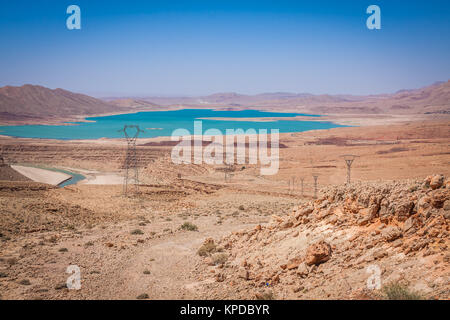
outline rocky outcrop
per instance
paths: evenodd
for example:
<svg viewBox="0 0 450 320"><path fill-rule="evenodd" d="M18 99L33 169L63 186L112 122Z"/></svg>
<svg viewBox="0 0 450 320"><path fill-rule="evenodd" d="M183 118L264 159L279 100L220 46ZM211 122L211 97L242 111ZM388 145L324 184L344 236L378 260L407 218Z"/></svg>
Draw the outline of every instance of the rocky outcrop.
<svg viewBox="0 0 450 320"><path fill-rule="evenodd" d="M433 257L432 265L439 270L443 255L447 252L450 245L449 229L450 203L450 185L442 175L433 175L422 181L400 181L333 186L321 190L321 197L316 200L302 203L293 209L291 214L286 216L274 215L269 223L252 229L235 232L219 241L220 245L226 249L229 258L221 271L220 281L228 281L241 290L248 290L250 295L254 296L253 288L272 286L283 293L285 297L326 298L332 295L321 296L330 287L334 288L334 294L340 299L345 291L350 297L354 286L364 288L368 276L363 269L375 263L384 267L383 276L388 279L397 279L399 270L408 267L408 276L415 277L420 282L430 265L419 265L417 257ZM448 292L448 286L436 286L432 284L430 291Z"/></svg>

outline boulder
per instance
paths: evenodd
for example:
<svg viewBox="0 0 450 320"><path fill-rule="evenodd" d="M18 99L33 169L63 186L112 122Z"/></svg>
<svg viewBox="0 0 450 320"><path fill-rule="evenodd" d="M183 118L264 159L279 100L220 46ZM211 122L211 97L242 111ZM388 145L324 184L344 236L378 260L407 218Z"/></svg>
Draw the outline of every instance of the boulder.
<svg viewBox="0 0 450 320"><path fill-rule="evenodd" d="M403 231L406 232L410 230L414 225L414 219L415 218L412 217L408 218L405 222L403 227Z"/></svg>
<svg viewBox="0 0 450 320"><path fill-rule="evenodd" d="M450 198L450 191L447 189L440 189L442 190L437 190L432 193L431 200L431 205L435 208L442 208L445 201Z"/></svg>
<svg viewBox="0 0 450 320"><path fill-rule="evenodd" d="M431 176L427 176L429 177L425 178L422 184L422 189L426 190L426 189L430 188L430 182L432 177Z"/></svg>
<svg viewBox="0 0 450 320"><path fill-rule="evenodd" d="M302 262L298 267L296 272L298 276L302 277L302 278L307 276L309 272L308 268L305 262Z"/></svg>
<svg viewBox="0 0 450 320"><path fill-rule="evenodd" d="M281 224L280 228L283 229L287 229L293 227L294 224L290 219L286 221Z"/></svg>
<svg viewBox="0 0 450 320"><path fill-rule="evenodd" d="M444 211L444 214L443 215L445 219L450 219L450 210L448 211Z"/></svg>
<svg viewBox="0 0 450 320"><path fill-rule="evenodd" d="M295 215L295 217L298 221L298 219L304 216L308 216L309 214L313 212L313 208L310 206L299 210Z"/></svg>
<svg viewBox="0 0 450 320"><path fill-rule="evenodd" d="M406 201L402 201L394 206L394 209L395 215L399 221L403 221L407 220L410 215L411 214L414 207L414 203L413 201L405 200Z"/></svg>
<svg viewBox="0 0 450 320"><path fill-rule="evenodd" d="M309 266L314 265L318 265L327 261L331 258L332 251L330 245L324 241L319 242L308 247L308 248L306 252L305 263Z"/></svg>
<svg viewBox="0 0 450 320"><path fill-rule="evenodd" d="M379 212L380 220L383 222L388 222L390 218L393 214L394 212L394 208L390 206L389 202L385 197L381 202Z"/></svg>
<svg viewBox="0 0 450 320"><path fill-rule="evenodd" d="M450 211L450 200L446 200L443 204L443 209L446 211Z"/></svg>
<svg viewBox="0 0 450 320"><path fill-rule="evenodd" d="M450 189L450 178L447 178L444 182L443 187L447 188L445 189Z"/></svg>
<svg viewBox="0 0 450 320"><path fill-rule="evenodd" d="M392 226L387 226L381 233L382 237L385 241L390 242L395 240L401 237L402 236L402 232L400 228Z"/></svg>
<svg viewBox="0 0 450 320"><path fill-rule="evenodd" d="M365 225L368 223L378 215L378 212L380 208L379 205L375 204L373 204L368 207L369 208L364 208L359 211L360 218L358 221L358 223L360 226Z"/></svg>
<svg viewBox="0 0 450 320"><path fill-rule="evenodd" d="M430 197L426 195L420 198L417 204L417 211L420 215L425 216L427 215L427 213L431 208L431 197Z"/></svg>
<svg viewBox="0 0 450 320"><path fill-rule="evenodd" d="M430 180L429 185L431 188L431 189L435 190L443 186L444 180L444 176L442 175L433 175Z"/></svg>
<svg viewBox="0 0 450 320"><path fill-rule="evenodd" d="M291 260L290 260L287 265L287 269L290 270L298 268L299 264L300 265L302 261L303 260L299 258L295 258Z"/></svg>

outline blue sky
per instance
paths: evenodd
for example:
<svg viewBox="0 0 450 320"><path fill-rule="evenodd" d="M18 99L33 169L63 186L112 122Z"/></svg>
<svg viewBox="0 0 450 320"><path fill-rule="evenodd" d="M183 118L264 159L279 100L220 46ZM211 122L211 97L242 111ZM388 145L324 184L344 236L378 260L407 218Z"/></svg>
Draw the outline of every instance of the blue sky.
<svg viewBox="0 0 450 320"><path fill-rule="evenodd" d="M235 92L251 94L266 92L289 92L370 94L392 92L406 88L415 88L450 79L450 0L409 1L405 0L373 1L356 0L326 1L284 1L208 0L204 1L72 0L7 1L1 0L0 5L0 86L7 85L37 84L53 88L59 87L96 96L201 95L219 92ZM69 31L66 27L66 9L71 3L81 7L82 29ZM381 7L382 30L368 30L366 26L366 9L371 3Z"/></svg>

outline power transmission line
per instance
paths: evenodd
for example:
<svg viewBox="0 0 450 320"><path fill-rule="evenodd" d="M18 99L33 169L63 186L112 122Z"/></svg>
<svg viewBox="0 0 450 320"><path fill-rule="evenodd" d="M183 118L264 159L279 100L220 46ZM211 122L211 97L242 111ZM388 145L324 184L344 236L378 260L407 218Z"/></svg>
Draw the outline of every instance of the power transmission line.
<svg viewBox="0 0 450 320"><path fill-rule="evenodd" d="M123 192L126 196L130 190L129 187L130 184L134 185L133 191L136 193L139 191L139 179L138 164L136 152L136 141L138 137L140 132L145 132L136 125L125 125L123 129L118 131L124 133L125 138L127 142L127 148L125 160L124 165L125 171L125 175L123 185Z"/></svg>
<svg viewBox="0 0 450 320"><path fill-rule="evenodd" d="M347 166L347 183L350 184L351 184L351 167L356 157L359 157L355 155L347 154L349 155L344 155L342 156L344 159Z"/></svg>

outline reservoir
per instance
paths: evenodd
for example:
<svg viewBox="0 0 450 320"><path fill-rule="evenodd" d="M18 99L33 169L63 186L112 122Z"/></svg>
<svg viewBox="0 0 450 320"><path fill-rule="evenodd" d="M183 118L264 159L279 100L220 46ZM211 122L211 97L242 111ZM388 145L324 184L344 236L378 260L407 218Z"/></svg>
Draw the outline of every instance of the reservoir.
<svg viewBox="0 0 450 320"><path fill-rule="evenodd" d="M211 128L220 129L223 133L227 129L241 129L246 130L251 128L256 130L265 129L278 129L280 133L293 132L300 132L312 130L336 128L344 126L325 121L308 121L290 120L286 118L293 118L298 116L309 117L313 120L318 120L319 115L311 115L296 113L270 112L255 110L229 111L218 111L211 109L181 109L183 110L142 112L99 117L86 117L87 122L74 122L61 125L36 125L0 126L0 135L16 137L67 140L80 140L106 138L122 138L124 133L120 131L124 125L137 125L144 131L138 137L143 138L150 138L162 136L171 136L173 131L180 128L186 129L193 133L194 121L198 120L202 121L204 131ZM283 120L274 118L285 118Z"/></svg>

